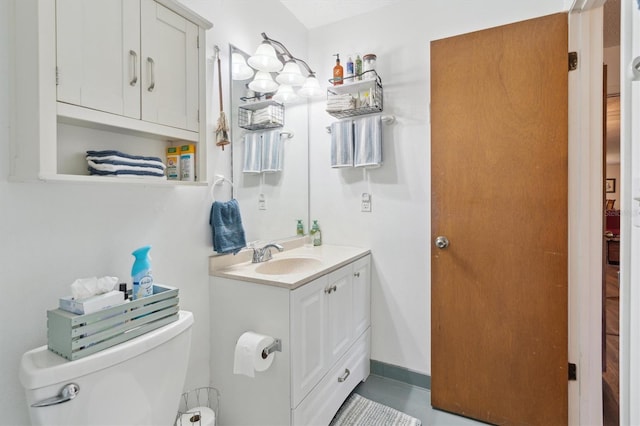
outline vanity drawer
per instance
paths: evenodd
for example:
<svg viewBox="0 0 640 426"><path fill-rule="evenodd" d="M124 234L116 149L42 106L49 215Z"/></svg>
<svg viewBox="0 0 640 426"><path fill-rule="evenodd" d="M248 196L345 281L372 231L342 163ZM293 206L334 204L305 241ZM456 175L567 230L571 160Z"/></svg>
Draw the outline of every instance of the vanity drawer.
<svg viewBox="0 0 640 426"><path fill-rule="evenodd" d="M368 377L370 370L370 327L357 340L344 356L340 358L322 380L292 412L292 424L302 426L321 426L328 425L337 411L357 384Z"/></svg>

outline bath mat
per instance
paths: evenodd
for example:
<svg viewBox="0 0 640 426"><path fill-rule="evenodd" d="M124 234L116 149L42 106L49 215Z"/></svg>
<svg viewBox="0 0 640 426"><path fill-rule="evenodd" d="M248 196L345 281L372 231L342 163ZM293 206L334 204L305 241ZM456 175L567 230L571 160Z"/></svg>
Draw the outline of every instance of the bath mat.
<svg viewBox="0 0 640 426"><path fill-rule="evenodd" d="M330 424L330 426L421 426L421 421L404 413L392 408L367 399L355 393L353 393L345 402L341 407Z"/></svg>

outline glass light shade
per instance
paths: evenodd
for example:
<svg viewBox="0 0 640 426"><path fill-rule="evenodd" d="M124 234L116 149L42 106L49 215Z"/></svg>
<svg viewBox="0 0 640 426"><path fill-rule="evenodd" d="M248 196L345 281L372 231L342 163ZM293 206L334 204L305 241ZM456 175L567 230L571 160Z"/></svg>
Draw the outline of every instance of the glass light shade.
<svg viewBox="0 0 640 426"><path fill-rule="evenodd" d="M292 86L286 84L282 84L278 89L273 98L275 100L282 103L288 103L299 99L292 87Z"/></svg>
<svg viewBox="0 0 640 426"><path fill-rule="evenodd" d="M255 69L260 71L275 72L280 71L283 66L282 62L277 58L275 50L269 42L263 41L256 50L255 54L248 59L248 64Z"/></svg>
<svg viewBox="0 0 640 426"><path fill-rule="evenodd" d="M294 60L291 60L286 62L283 69L276 78L276 81L281 84L293 86L302 86L305 80L304 76L300 73L300 68Z"/></svg>
<svg viewBox="0 0 640 426"><path fill-rule="evenodd" d="M244 56L238 53L232 53L232 80L245 80L250 78L254 76L254 71L247 64Z"/></svg>
<svg viewBox="0 0 640 426"><path fill-rule="evenodd" d="M320 86L320 84L316 77L311 74L306 80L302 88L298 91L298 95L306 98L313 97L318 97L323 95L324 93Z"/></svg>
<svg viewBox="0 0 640 426"><path fill-rule="evenodd" d="M262 93L268 93L275 92L278 88L278 83L275 82L269 72L261 71L257 71L253 80L249 83L248 88L255 92Z"/></svg>

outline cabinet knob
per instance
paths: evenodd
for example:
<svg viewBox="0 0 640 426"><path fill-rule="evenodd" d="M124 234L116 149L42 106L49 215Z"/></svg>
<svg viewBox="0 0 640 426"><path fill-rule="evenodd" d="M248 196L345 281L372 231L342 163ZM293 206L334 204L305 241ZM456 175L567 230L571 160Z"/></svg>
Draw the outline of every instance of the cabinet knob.
<svg viewBox="0 0 640 426"><path fill-rule="evenodd" d="M354 275L354 277L360 277L360 273L358 272L356 272L352 275Z"/></svg>
<svg viewBox="0 0 640 426"><path fill-rule="evenodd" d="M337 291L337 287L338 286L334 285L330 287L329 287L324 290L325 293L330 294L333 292Z"/></svg>

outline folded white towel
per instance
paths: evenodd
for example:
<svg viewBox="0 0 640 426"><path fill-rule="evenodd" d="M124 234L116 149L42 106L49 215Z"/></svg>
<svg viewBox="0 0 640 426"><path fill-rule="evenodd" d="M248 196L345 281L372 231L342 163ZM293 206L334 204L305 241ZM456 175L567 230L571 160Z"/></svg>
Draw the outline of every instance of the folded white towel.
<svg viewBox="0 0 640 426"><path fill-rule="evenodd" d="M352 167L354 163L354 157L353 120L345 120L331 123L331 167L335 168L348 167Z"/></svg>
<svg viewBox="0 0 640 426"><path fill-rule="evenodd" d="M263 172L278 172L282 170L283 156L284 151L283 142L280 133L280 129L270 131L262 132L262 147L261 170Z"/></svg>
<svg viewBox="0 0 640 426"><path fill-rule="evenodd" d="M354 121L354 137L355 141L354 156L354 167L379 167L382 163L382 128L381 115L375 115L359 118Z"/></svg>
<svg viewBox="0 0 640 426"><path fill-rule="evenodd" d="M258 132L253 133L247 133L244 137L244 152L243 173L261 173L261 158L262 150L261 146L262 142L261 134Z"/></svg>

